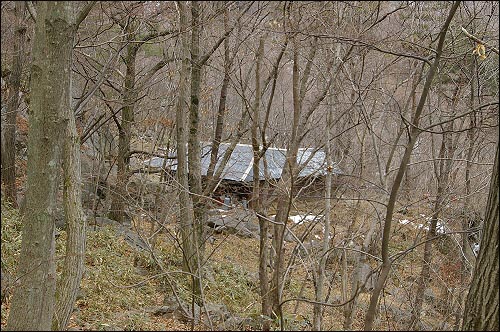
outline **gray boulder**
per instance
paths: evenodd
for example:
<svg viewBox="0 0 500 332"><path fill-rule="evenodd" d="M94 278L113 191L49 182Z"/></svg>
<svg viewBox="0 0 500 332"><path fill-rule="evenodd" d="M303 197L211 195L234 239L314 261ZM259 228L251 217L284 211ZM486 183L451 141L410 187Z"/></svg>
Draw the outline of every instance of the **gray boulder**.
<svg viewBox="0 0 500 332"><path fill-rule="evenodd" d="M238 209L234 209L230 211L224 211L214 210L210 212L207 222L207 226L213 228L216 233L222 233L233 234L247 238L259 238L259 228L258 219L254 212L250 210Z"/></svg>

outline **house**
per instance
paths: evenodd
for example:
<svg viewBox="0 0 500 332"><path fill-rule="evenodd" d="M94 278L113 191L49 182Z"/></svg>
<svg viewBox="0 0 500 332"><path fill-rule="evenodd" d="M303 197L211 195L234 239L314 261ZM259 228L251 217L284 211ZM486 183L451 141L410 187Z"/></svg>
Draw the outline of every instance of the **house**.
<svg viewBox="0 0 500 332"><path fill-rule="evenodd" d="M252 190L253 176L253 150L251 145L247 144L237 144L226 164L221 175L221 181L215 194L216 197L228 194L239 199L249 199ZM311 148L301 148L298 152L297 159L299 166L303 166L298 175L297 186L308 181L322 180L327 173L325 155L324 151ZM269 147L260 162L260 168L259 181L265 181L276 182L281 176L286 160L286 149L274 148ZM164 165L164 171L175 173L177 167L177 163L176 159L166 159L159 157L154 157L143 162L145 166L156 170L161 169ZM202 142L201 152L202 156L201 160L202 176L206 176L210 161L211 143ZM216 169L219 167L224 155L230 146L230 143L221 143L219 149ZM342 171L334 164L333 171L334 175L342 174ZM268 175L266 179L264 165L264 158L266 159ZM169 154L170 157L175 156L175 152Z"/></svg>

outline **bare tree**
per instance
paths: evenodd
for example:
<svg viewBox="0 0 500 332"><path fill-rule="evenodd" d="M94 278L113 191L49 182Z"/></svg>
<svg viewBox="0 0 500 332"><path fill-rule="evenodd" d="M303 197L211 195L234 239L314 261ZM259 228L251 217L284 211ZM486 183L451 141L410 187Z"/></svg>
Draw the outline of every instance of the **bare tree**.
<svg viewBox="0 0 500 332"><path fill-rule="evenodd" d="M137 82L136 63L139 50L146 43L158 38L172 33L171 29L155 30L140 34L139 31L140 23L133 13L127 13L126 20L114 19L125 32L126 53L124 60L126 71L121 91L122 96L121 117L121 123L114 116L113 118L118 128L119 135L119 139L117 163L117 176L115 190L111 207L110 218L122 223L126 220L125 205L127 193L125 184L128 183L130 175L129 167L131 154L131 145L132 125L134 122L134 110L137 102L140 89L153 75L172 60L165 57L159 61L145 74L140 82ZM132 4L131 12L135 4Z"/></svg>
<svg viewBox="0 0 500 332"><path fill-rule="evenodd" d="M379 296L384 286L390 271L392 263L388 254L388 247L390 239L391 226L395 204L399 189L414 146L421 131L418 127L418 123L434 76L436 72L443 49L446 33L453 17L460 3L458 1L453 3L447 18L439 34L439 39L434 60L427 74L424 87L415 113L412 118L411 122L412 126L410 132L409 140L397 174L392 186L391 193L388 201L384 225L382 243L382 264L381 271L371 297L369 308L365 317L365 330L372 330L378 304Z"/></svg>

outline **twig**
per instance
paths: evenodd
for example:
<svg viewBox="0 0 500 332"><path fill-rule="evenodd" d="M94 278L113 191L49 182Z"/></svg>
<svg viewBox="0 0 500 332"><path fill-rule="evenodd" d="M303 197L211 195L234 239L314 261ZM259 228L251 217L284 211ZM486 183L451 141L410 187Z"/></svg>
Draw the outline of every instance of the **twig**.
<svg viewBox="0 0 500 332"><path fill-rule="evenodd" d="M462 32L468 37L473 40L490 48L494 52L498 55L499 54L499 50L488 43L471 34L463 27L461 27Z"/></svg>

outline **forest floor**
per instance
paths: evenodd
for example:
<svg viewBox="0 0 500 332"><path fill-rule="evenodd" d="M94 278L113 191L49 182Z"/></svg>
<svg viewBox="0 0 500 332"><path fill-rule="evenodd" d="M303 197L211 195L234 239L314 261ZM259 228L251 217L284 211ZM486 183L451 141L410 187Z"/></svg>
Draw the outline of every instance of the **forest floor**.
<svg viewBox="0 0 500 332"><path fill-rule="evenodd" d="M230 329L257 330L260 308L258 274L259 240L225 233L213 234L212 241L206 243L208 262L207 276L204 281L205 303L223 306L221 318L213 317L211 327L207 316L202 314L199 323L192 326L190 321L177 314L163 314L157 310L165 305L165 299L172 296L171 285L184 304L189 304L189 279L182 273L181 254L176 243L175 227L173 223L157 236L154 259L148 252L135 249L111 227L88 227L85 271L81 287L69 328L75 330L215 330ZM432 268L433 279L427 292L422 319L422 328L436 330L451 329L464 292L460 282L457 249L451 237L436 242ZM381 310L374 328L382 330L404 330L411 310L411 296L421 269L422 245L406 254L394 264L392 273L381 299ZM14 276L20 250L21 234L21 220L18 211L2 203L2 284L5 277ZM423 206L410 208L402 214L396 213L390 249L392 253L407 249L424 236L422 229L414 225L419 221L425 223L425 216L429 214L428 207ZM312 272L317 260L312 257L297 257L289 272L283 297L314 299L314 286ZM284 305L285 330L311 330L312 316L312 305L305 302L291 301ZM339 250L334 250L327 265L329 303L342 303L342 262ZM332 210L333 235L332 244L337 246L353 215L355 202L339 202ZM344 306L325 308L323 330L343 330ZM360 294L352 330L362 330L365 311L369 302L369 291ZM1 326L4 327L11 300L11 289L4 290L2 285ZM61 231L56 241L57 245L56 261L60 270L64 255L65 232ZM347 251L347 285L351 284L353 268L352 252ZM288 263L296 243L285 242L285 256ZM321 232L321 223L317 223L308 239L319 239ZM298 204L290 215L309 214L310 210ZM368 218L360 214L360 222L356 227L359 231L367 226ZM301 234L310 224L306 222L294 227L295 234ZM135 228L149 230L149 223L144 221ZM370 259L366 262L373 268L377 267L377 260ZM223 321L240 322L236 327L229 327ZM279 321L272 320L272 329L279 329ZM354 242L363 241L360 235ZM379 255L376 251L371 254Z"/></svg>

